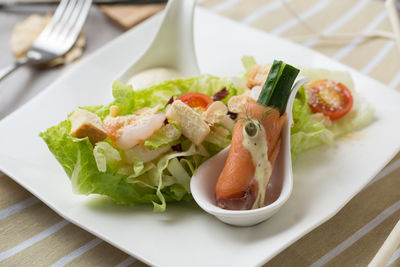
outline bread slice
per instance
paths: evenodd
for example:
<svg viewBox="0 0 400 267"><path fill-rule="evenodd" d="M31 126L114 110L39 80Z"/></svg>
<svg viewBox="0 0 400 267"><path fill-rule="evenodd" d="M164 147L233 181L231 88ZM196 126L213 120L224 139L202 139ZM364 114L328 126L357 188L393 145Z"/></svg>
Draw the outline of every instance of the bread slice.
<svg viewBox="0 0 400 267"><path fill-rule="evenodd" d="M201 115L185 104L181 100L177 100L172 103L166 114L167 119L177 122L182 129L182 134L190 140L195 144L201 144L206 137L210 133L210 128L206 122L202 119Z"/></svg>
<svg viewBox="0 0 400 267"><path fill-rule="evenodd" d="M105 139L107 135L106 131L102 128L102 123L99 117L95 114L83 109L77 109L69 118L71 125L71 130L70 135L75 137L80 138L88 137L91 143L94 144Z"/></svg>

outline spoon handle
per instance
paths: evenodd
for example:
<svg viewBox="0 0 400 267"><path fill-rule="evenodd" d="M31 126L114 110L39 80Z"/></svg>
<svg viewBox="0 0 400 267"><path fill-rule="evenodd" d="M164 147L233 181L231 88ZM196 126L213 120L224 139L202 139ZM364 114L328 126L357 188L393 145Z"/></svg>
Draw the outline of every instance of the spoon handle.
<svg viewBox="0 0 400 267"><path fill-rule="evenodd" d="M293 116L292 112L293 108L293 104L297 93L298 91L301 87L302 86L308 82L309 82L309 78L307 77L298 77L298 78L293 87L286 107L286 112L288 116L289 124L290 122L289 126L293 124Z"/></svg>

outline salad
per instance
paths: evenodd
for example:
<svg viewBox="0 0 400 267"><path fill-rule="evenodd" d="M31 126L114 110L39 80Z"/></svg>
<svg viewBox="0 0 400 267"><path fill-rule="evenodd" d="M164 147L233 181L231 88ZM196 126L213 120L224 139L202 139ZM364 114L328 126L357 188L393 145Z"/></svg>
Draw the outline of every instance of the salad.
<svg viewBox="0 0 400 267"><path fill-rule="evenodd" d="M223 78L207 75L162 81L140 90L134 90L133 85L124 84L117 80L112 85L113 101L107 105L81 107L69 114L67 119L39 134L62 166L70 179L74 192L87 195L98 194L110 197L117 203L127 205L152 203L156 212L165 211L167 202L180 201L188 201L192 199L189 186L191 177L202 163L229 145L232 139L233 129L238 122L245 103L258 97L270 71L271 65L260 65L251 57L243 57L245 72L234 78ZM309 70L303 69L299 74L310 77L311 82L300 89L296 97L293 108L294 124L291 131L291 150L293 158L305 150L325 144L331 145L337 137L369 123L373 116L373 109L354 90L354 85L348 73L315 69Z"/></svg>

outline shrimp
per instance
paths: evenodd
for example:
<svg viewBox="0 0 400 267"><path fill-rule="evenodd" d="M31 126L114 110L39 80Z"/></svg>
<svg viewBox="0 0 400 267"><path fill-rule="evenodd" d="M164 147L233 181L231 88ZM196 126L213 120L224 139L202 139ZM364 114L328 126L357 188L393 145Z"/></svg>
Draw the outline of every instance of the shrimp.
<svg viewBox="0 0 400 267"><path fill-rule="evenodd" d="M135 146L139 143L149 138L154 132L162 127L166 118L164 114L155 110L149 110L141 114L137 112L134 114L123 116L119 116L115 117L107 116L104 121L103 126L108 135L115 143L118 148L125 150L129 149Z"/></svg>

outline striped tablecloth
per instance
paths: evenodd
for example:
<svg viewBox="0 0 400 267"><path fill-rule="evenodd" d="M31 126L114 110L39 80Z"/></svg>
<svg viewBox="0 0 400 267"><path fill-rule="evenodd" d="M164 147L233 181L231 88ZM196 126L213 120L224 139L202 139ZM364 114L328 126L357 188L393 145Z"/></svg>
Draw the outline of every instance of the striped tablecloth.
<svg viewBox="0 0 400 267"><path fill-rule="evenodd" d="M382 38L366 39L359 37L350 38L345 41L321 41L310 35L317 33L330 34L343 34L351 32L359 32L366 33L377 30L392 31L383 2L376 0L202 0L199 4L211 11L248 25L285 38L292 39L346 64L382 82L395 90L400 90L400 53L394 40ZM62 266L144 266L144 264L76 226L66 221L8 177L0 172L0 265L13 266L51 265ZM266 264L266 266L366 266L376 253L400 217L400 153L375 178L369 185L357 195L334 217L299 240ZM390 259L389 266L400 266L400 247ZM8 114L3 109L0 114ZM301 40L298 35L303 35Z"/></svg>

